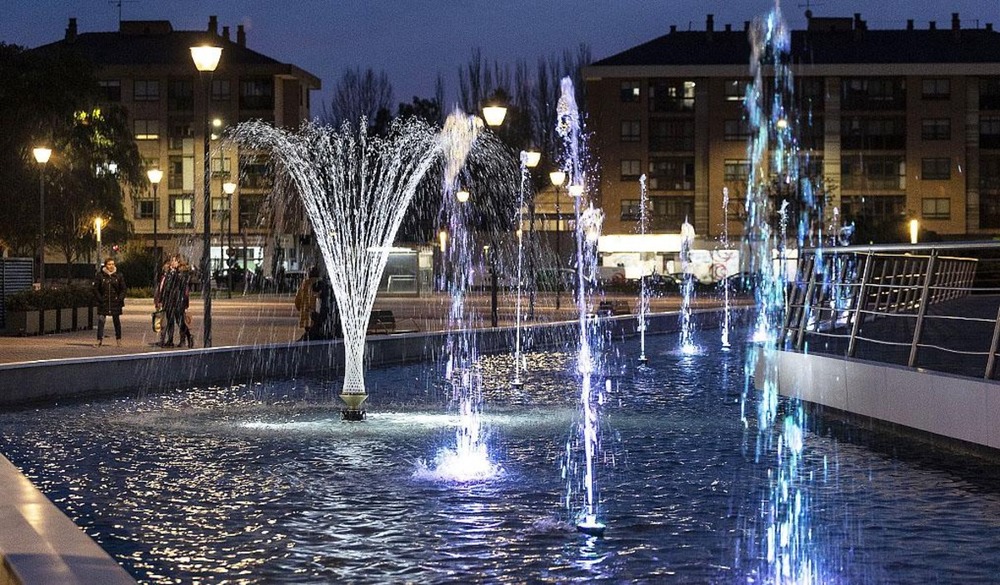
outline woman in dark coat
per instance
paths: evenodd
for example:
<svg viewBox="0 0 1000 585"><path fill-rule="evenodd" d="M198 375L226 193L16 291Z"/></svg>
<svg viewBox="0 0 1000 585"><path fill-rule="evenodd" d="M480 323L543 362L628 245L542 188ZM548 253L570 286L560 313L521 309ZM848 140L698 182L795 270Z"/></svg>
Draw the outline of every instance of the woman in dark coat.
<svg viewBox="0 0 1000 585"><path fill-rule="evenodd" d="M117 346L121 346L122 330L120 317L122 312L126 293L126 285L122 276L117 270L114 259L107 257L94 282L94 290L97 302L98 317L97 332L97 346L102 346L107 315L112 317Z"/></svg>
<svg viewBox="0 0 1000 585"><path fill-rule="evenodd" d="M174 255L164 267L162 276L154 296L154 303L157 310L164 310L166 317L166 326L161 335L160 347L174 347L173 337L175 324L179 326L180 338L178 346L182 346L186 343L189 348L193 347L193 337L185 319L185 312L189 305L189 292L190 268L179 256Z"/></svg>

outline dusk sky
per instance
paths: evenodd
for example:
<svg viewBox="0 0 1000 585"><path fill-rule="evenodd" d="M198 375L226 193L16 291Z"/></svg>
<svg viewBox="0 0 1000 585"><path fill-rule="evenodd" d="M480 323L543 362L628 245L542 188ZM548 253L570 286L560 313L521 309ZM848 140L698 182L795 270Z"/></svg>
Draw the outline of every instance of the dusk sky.
<svg viewBox="0 0 1000 585"><path fill-rule="evenodd" d="M293 63L322 78L323 90L313 98L313 113L320 113L319 101L328 102L332 87L345 68L358 66L386 72L393 84L396 102L409 101L413 95L432 97L437 73L443 74L448 100L455 99L458 68L466 63L477 46L485 58L511 62L525 58L533 68L539 56L553 55L586 43L597 60L666 33L671 26L704 30L706 13L714 13L717 30L730 23L735 28L774 7L768 0L711 1L692 0L123 0L121 8L123 20L169 19L176 30L205 30L209 15L219 16L219 26L230 26L234 38L237 23L246 26L249 47L281 61ZM0 22L0 41L32 47L62 38L69 18L76 16L80 33L117 30L118 2L110 0L15 0L6 2ZM917 27L926 28L932 19L942 28L950 26L952 12L960 13L963 27L983 27L988 21L1000 25L996 0L873 2L866 0L818 0L810 3L816 16L849 16L859 11L871 28L903 28L911 17ZM784 14L794 28L804 27L805 0L782 3Z"/></svg>

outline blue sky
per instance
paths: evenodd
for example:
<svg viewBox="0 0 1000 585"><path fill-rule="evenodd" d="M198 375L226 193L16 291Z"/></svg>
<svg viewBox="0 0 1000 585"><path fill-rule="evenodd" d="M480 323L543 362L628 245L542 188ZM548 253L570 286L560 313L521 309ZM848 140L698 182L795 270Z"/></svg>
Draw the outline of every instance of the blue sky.
<svg viewBox="0 0 1000 585"><path fill-rule="evenodd" d="M409 101L413 95L432 97L436 75L442 73L450 98L457 89L457 69L466 63L475 48L480 48L485 58L512 62L524 58L533 66L537 59L588 43L595 58L603 58L665 33L672 24L681 29L704 29L706 14L713 12L717 30L729 23L735 28L774 7L771 0L504 0L122 0L123 20L167 19L179 30L203 30L210 15L218 15L220 26L244 25L248 32L248 46L282 61L292 62L320 77L325 88L314 100L328 101L330 89L345 68L359 66L386 71L394 87L396 101ZM80 32L116 30L119 10L114 0L9 0L0 19L0 41L32 47L62 38L69 17L77 17ZM816 16L849 16L859 11L872 28L903 28L909 18L920 28L935 20L940 28L950 26L951 12L959 12L964 27L984 26L988 21L1000 26L996 0L953 0L947 3L922 0L895 3L846 0L818 0L810 2ZM787 19L795 29L804 26L805 1L786 2L781 7Z"/></svg>

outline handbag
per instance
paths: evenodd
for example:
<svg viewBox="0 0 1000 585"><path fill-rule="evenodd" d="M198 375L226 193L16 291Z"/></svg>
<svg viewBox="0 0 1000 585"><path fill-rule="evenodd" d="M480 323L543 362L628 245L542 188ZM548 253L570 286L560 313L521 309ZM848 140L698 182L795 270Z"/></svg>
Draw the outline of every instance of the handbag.
<svg viewBox="0 0 1000 585"><path fill-rule="evenodd" d="M152 321L152 328L153 332L158 333L162 330L162 322L163 318L164 310L159 310L151 313Z"/></svg>

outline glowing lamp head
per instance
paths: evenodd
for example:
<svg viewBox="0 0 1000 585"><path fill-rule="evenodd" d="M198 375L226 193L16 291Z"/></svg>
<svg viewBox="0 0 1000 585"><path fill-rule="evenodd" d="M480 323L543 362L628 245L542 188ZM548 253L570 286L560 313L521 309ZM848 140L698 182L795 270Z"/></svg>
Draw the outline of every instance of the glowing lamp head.
<svg viewBox="0 0 1000 585"><path fill-rule="evenodd" d="M442 252L446 251L448 237L448 233L445 229L441 229L438 234L439 246Z"/></svg>
<svg viewBox="0 0 1000 585"><path fill-rule="evenodd" d="M218 67L222 52L222 47L206 46L197 46L190 48L192 59L198 71L203 72L213 72Z"/></svg>
<svg viewBox="0 0 1000 585"><path fill-rule="evenodd" d="M470 193L466 190L463 189L456 192L456 199L461 203L466 203L470 197Z"/></svg>
<svg viewBox="0 0 1000 585"><path fill-rule="evenodd" d="M236 183L230 181L226 181L228 182L223 183L223 190L225 194L230 195L234 194L237 188Z"/></svg>
<svg viewBox="0 0 1000 585"><path fill-rule="evenodd" d="M568 187L567 191L571 197L580 197L583 195L584 189L583 185L579 184L573 184Z"/></svg>
<svg viewBox="0 0 1000 585"><path fill-rule="evenodd" d="M549 173L549 175L552 185L557 187L562 185L566 179L566 173L562 171L553 171Z"/></svg>
<svg viewBox="0 0 1000 585"><path fill-rule="evenodd" d="M528 168L534 168L539 164L541 156L541 152L533 148L529 148L528 150L521 151L520 156L521 163Z"/></svg>
<svg viewBox="0 0 1000 585"><path fill-rule="evenodd" d="M910 244L918 244L919 222L916 218L909 221Z"/></svg>
<svg viewBox="0 0 1000 585"><path fill-rule="evenodd" d="M158 169L151 169L147 171L147 176L151 184L155 185L159 184L162 179L163 175L162 170Z"/></svg>
<svg viewBox="0 0 1000 585"><path fill-rule="evenodd" d="M492 127L499 127L503 122L507 112L507 108L499 105L491 105L483 107L483 116L486 124Z"/></svg>
<svg viewBox="0 0 1000 585"><path fill-rule="evenodd" d="M50 158L52 152L51 149L43 147L33 148L33 155L36 161L40 164L46 164Z"/></svg>

